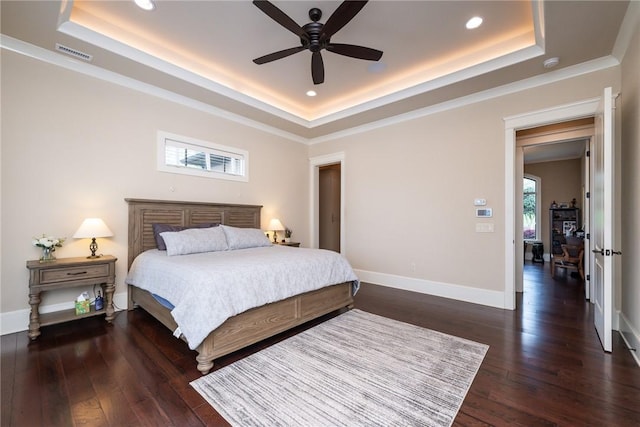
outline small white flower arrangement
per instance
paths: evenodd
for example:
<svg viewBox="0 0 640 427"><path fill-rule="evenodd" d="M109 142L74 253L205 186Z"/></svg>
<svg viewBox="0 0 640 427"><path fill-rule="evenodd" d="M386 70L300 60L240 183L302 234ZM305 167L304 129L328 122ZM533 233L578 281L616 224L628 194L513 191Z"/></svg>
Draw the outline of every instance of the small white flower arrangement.
<svg viewBox="0 0 640 427"><path fill-rule="evenodd" d="M32 243L34 246L42 248L43 252L39 262L55 261L55 257L53 253L56 247L61 247L65 239L63 238L57 238L43 234L41 238L35 237L33 238Z"/></svg>
<svg viewBox="0 0 640 427"><path fill-rule="evenodd" d="M52 248L52 250L55 250L55 247L61 247L64 242L65 238L56 238L51 236L47 236L43 233L42 237L38 238L39 237L34 237L32 242L34 246L42 248Z"/></svg>

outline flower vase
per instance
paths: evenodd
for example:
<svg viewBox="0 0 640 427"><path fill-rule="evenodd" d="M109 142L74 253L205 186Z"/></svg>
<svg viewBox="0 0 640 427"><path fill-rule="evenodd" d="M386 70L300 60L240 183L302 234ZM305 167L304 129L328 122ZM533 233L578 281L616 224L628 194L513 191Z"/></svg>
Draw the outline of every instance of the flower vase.
<svg viewBox="0 0 640 427"><path fill-rule="evenodd" d="M56 259L53 253L54 249L51 247L43 247L42 250L42 255L40 259L40 262L48 262L53 261Z"/></svg>

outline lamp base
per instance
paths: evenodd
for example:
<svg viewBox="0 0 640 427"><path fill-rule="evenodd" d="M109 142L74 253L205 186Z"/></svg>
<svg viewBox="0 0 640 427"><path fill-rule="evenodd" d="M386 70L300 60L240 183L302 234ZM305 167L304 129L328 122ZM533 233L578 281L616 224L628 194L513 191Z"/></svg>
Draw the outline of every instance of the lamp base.
<svg viewBox="0 0 640 427"><path fill-rule="evenodd" d="M100 256L102 255L96 255L96 250L97 252L98 247L95 236L91 241L90 246L91 255L86 258L91 259L102 257Z"/></svg>

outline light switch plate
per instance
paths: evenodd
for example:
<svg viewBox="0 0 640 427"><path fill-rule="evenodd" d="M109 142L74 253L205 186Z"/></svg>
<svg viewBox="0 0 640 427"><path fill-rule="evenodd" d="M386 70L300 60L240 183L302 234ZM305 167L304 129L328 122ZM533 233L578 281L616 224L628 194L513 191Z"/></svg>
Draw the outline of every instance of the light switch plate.
<svg viewBox="0 0 640 427"><path fill-rule="evenodd" d="M474 199L474 205L477 206L485 206L487 203L486 199L478 198L476 199Z"/></svg>
<svg viewBox="0 0 640 427"><path fill-rule="evenodd" d="M492 223L476 223L476 232L485 232L483 233L490 232L494 232L494 224Z"/></svg>

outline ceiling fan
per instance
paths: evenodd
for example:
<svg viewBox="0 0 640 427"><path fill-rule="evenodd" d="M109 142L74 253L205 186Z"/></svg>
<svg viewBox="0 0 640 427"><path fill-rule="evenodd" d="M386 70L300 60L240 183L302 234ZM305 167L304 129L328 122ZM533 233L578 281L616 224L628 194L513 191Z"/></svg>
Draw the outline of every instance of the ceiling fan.
<svg viewBox="0 0 640 427"><path fill-rule="evenodd" d="M300 37L301 46L291 48L279 51L254 59L253 62L259 65L283 58L305 50L312 51L311 72L313 81L316 85L324 82L324 66L321 53L322 49L338 54L359 59L378 61L382 56L383 52L375 49L349 44L331 43L330 38L354 18L357 13L364 7L367 1L344 1L327 20L324 24L318 22L322 16L322 11L316 7L309 10L309 16L312 21L301 27L297 23L269 1L263 0L254 0L253 4L268 16L285 28Z"/></svg>

